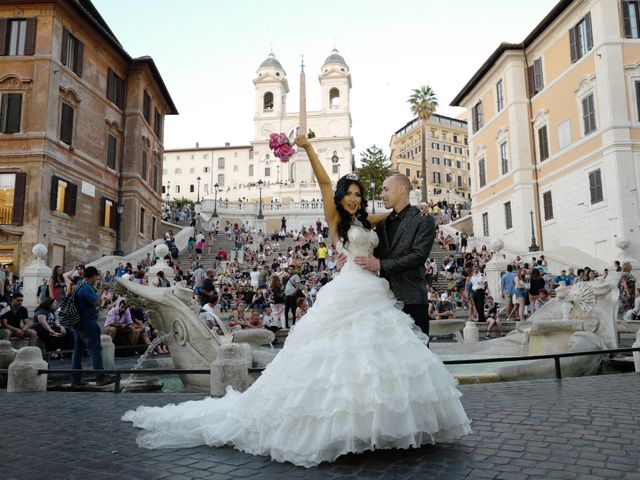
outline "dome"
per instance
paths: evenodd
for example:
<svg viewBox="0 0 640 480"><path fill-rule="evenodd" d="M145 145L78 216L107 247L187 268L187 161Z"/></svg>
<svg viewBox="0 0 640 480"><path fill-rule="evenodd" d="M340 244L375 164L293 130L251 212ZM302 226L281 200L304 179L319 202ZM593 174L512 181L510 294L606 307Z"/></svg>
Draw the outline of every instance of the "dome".
<svg viewBox="0 0 640 480"><path fill-rule="evenodd" d="M324 63L324 65L331 64L340 64L348 67L344 59L340 54L339 56L338 50L334 48L331 53L331 55L327 57Z"/></svg>
<svg viewBox="0 0 640 480"><path fill-rule="evenodd" d="M270 53L267 59L265 60L261 63L259 68L263 68L267 67L276 68L282 70L284 70L282 66L273 53Z"/></svg>

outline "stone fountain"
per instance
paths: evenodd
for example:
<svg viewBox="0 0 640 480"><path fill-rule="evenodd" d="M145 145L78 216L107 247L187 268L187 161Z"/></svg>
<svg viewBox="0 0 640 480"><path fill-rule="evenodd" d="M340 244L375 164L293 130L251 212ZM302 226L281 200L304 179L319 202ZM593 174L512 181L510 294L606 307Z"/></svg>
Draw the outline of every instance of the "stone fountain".
<svg viewBox="0 0 640 480"><path fill-rule="evenodd" d="M617 323L617 308L619 297L618 284L620 273L610 273L605 280L579 283L569 287L557 287L555 298L533 314L529 320L517 324L517 328L504 337L477 343L453 344L432 344L432 349L446 359L530 356L560 353L613 349L618 348ZM536 360L529 361L466 365L465 371L453 372L462 383L470 383L554 377L554 360ZM562 376L577 376L595 373L601 366L604 355L589 355L561 359Z"/></svg>
<svg viewBox="0 0 640 480"><path fill-rule="evenodd" d="M209 369L221 354L225 346L234 343L242 349L245 368L264 368L275 356L275 351L271 349L261 349L261 345L269 345L275 338L273 332L265 329L254 329L229 332L223 335L219 335L208 327L199 317L200 305L193 300L193 291L181 285L165 288L137 284L116 277L116 290L127 297L127 301L144 308L160 336L166 336L166 342L169 347L174 366L179 369ZM180 375L181 380L187 389L198 392L209 392L213 390L209 375ZM247 381L241 384L248 386ZM233 361L237 362L237 354Z"/></svg>

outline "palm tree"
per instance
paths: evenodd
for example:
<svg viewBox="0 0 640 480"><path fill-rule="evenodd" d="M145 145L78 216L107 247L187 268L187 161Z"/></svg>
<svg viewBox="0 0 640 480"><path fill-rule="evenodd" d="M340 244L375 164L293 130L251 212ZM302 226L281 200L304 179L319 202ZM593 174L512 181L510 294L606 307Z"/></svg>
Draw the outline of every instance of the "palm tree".
<svg viewBox="0 0 640 480"><path fill-rule="evenodd" d="M413 114L421 120L421 157L422 179L422 202L427 203L427 169L426 146L426 123L438 107L438 102L436 94L429 85L422 85L419 89L415 89L407 101L410 105L410 109Z"/></svg>

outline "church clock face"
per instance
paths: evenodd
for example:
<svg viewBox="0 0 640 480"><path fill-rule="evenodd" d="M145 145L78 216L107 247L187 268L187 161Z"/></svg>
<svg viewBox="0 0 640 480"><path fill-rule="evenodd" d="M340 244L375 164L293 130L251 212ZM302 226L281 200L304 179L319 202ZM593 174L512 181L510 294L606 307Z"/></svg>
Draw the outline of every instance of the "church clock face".
<svg viewBox="0 0 640 480"><path fill-rule="evenodd" d="M268 124L266 124L262 127L261 131L262 135L266 137L267 137L273 132L273 128L272 125Z"/></svg>

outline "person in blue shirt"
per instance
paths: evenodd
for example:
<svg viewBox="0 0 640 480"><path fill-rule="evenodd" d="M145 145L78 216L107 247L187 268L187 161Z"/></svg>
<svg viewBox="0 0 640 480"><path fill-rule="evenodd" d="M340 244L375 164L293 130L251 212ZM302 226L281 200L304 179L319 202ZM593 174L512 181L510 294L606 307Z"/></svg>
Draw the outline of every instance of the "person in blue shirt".
<svg viewBox="0 0 640 480"><path fill-rule="evenodd" d="M507 271L502 275L501 282L501 293L504 300L505 309L505 313L508 319L510 317L513 306L513 302L512 298L515 292L514 278L517 274L514 271L513 265L509 264L511 265L507 265Z"/></svg>
<svg viewBox="0 0 640 480"><path fill-rule="evenodd" d="M565 286L570 286L572 282L572 281L571 277L566 274L566 270L562 270L560 275L559 275L554 278L554 282L556 286L559 286L560 282L564 282Z"/></svg>
<svg viewBox="0 0 640 480"><path fill-rule="evenodd" d="M85 349L89 352L93 370L104 370L101 353L100 328L98 324L98 307L101 300L95 291L94 286L100 277L99 271L94 266L89 266L84 271L83 279L78 282L75 300L80 319L73 327L75 334L74 348L72 356L72 369L82 369L81 359ZM98 371L96 375L96 385L101 386L108 385L114 382L114 378ZM76 387L87 386L87 382L82 381L81 373L71 375L71 386Z"/></svg>

